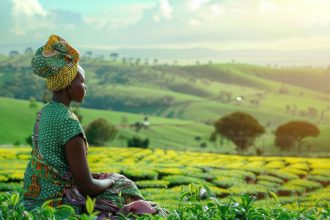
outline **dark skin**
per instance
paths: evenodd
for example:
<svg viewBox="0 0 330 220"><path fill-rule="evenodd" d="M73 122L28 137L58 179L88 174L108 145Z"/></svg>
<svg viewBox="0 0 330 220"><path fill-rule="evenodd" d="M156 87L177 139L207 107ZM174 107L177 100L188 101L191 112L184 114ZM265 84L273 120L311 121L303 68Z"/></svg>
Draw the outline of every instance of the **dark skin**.
<svg viewBox="0 0 330 220"><path fill-rule="evenodd" d="M89 195L89 196L93 197L105 191L114 183L113 180L107 179L94 179L100 176L97 174L91 174L88 164L86 156L86 145L85 141L81 135L77 135L69 140L65 145L66 156L70 170L72 174L78 188L81 193L85 196ZM59 91L53 92L52 101L62 103L68 107L70 107L71 102L74 101L81 103L86 93L87 86L85 84L85 76L83 69L80 67L76 76L69 86Z"/></svg>
<svg viewBox="0 0 330 220"><path fill-rule="evenodd" d="M65 145L66 158L71 172L77 186L80 192L85 196L89 196L94 197L105 191L109 188L114 184L113 180L107 178L103 179L101 174L93 174L90 172L86 156L86 143L81 134L70 139ZM84 70L79 66L77 75L74 79L69 86L59 91L53 92L52 101L62 103L68 107L70 107L71 102L74 101L81 103L83 100L86 93L87 86L85 84L85 77ZM156 203L146 202L142 200L138 200L131 203L126 207L126 212L145 213L155 213L156 211L151 205ZM116 174L117 176L121 176L120 174ZM99 179L97 178L102 177Z"/></svg>

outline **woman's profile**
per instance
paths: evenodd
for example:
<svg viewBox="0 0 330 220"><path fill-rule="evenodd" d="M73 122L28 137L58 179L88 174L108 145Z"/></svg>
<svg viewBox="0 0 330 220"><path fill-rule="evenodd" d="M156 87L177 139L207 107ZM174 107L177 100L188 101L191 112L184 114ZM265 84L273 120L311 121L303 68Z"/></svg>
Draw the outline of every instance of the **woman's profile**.
<svg viewBox="0 0 330 220"><path fill-rule="evenodd" d="M46 79L47 88L52 92L52 100L41 109L38 113L32 136L32 149L31 158L26 168L24 176L24 193L23 198L26 209L31 210L42 205L46 201L53 201L49 204L55 207L64 204L69 204L79 213L83 212L87 196L96 197L96 207L106 218L119 212L148 213L155 213L156 211L151 202L146 202L134 183L122 175L114 173L91 174L86 157L88 145L84 131L77 117L69 108L72 101L81 103L86 95L85 72L79 64L79 52L59 36L51 35L46 44L37 50L32 60L32 67L34 74ZM125 206L121 210L117 202L123 202Z"/></svg>

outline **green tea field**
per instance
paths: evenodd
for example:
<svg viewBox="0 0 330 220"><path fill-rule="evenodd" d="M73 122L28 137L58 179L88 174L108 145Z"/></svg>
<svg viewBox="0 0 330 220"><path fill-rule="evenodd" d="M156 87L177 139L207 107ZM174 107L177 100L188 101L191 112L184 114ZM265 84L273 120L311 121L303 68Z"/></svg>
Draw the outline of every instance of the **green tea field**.
<svg viewBox="0 0 330 220"><path fill-rule="evenodd" d="M209 187L216 197L226 202L230 198L236 198L245 193L253 195L257 198L256 206L275 206L274 198L270 196L271 191L276 194L281 204L293 208L299 203L303 206L313 206L317 200L325 203L330 201L330 158L324 158L265 157L227 155L154 149L116 148L93 147L89 149L88 159L92 172L117 172L125 175L135 181L137 185L141 190L146 199L155 201L164 207L171 209L178 206L178 196L183 186L193 183L205 185ZM22 191L22 183L24 170L30 155L30 148L1 148L0 153L0 191Z"/></svg>

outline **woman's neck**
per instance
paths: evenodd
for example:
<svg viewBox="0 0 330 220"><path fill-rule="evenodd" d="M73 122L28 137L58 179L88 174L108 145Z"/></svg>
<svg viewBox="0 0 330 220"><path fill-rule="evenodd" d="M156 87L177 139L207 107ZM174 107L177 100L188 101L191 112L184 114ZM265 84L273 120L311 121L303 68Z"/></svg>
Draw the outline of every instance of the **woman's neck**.
<svg viewBox="0 0 330 220"><path fill-rule="evenodd" d="M53 92L52 99L52 101L64 104L65 105L70 108L71 100L68 94L65 89L62 90Z"/></svg>

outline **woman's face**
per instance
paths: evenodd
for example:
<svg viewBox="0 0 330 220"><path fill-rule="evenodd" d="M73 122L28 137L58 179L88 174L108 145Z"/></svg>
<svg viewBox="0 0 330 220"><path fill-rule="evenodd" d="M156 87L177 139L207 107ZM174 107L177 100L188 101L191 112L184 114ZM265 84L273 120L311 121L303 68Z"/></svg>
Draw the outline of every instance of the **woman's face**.
<svg viewBox="0 0 330 220"><path fill-rule="evenodd" d="M85 74L83 69L79 66L78 67L78 72L76 76L69 87L70 96L72 100L77 102L80 103L82 102L86 94L86 91L87 87L85 84Z"/></svg>

